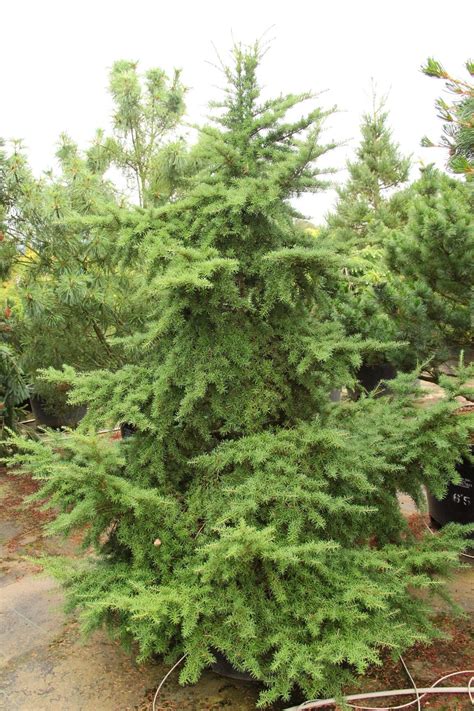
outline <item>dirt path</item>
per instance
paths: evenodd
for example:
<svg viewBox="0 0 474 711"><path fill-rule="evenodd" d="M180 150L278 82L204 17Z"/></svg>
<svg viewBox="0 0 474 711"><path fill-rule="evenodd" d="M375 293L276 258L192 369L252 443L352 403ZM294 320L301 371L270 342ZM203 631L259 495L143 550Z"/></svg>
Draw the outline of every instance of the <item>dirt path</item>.
<svg viewBox="0 0 474 711"><path fill-rule="evenodd" d="M149 711L154 690L168 669L161 663L139 665L115 643L99 631L86 641L82 639L77 624L62 612L63 595L55 582L38 574L39 568L25 557L43 553L77 555L77 543L42 536L42 526L49 516L36 505L21 506L24 498L35 490L35 484L27 478L19 478L0 471L0 710L12 711ZM472 616L458 625L445 615L440 620L454 635L454 640L428 648L415 648L406 658L420 685L431 683L440 674L473 663L474 568L461 572L450 586L456 600ZM196 686L180 688L175 674L167 681L157 708L161 711L248 711L255 709L256 686L223 679L209 671ZM362 680L353 690L406 687L407 683L397 663L388 663ZM425 707L454 711L472 707L450 700L431 703Z"/></svg>

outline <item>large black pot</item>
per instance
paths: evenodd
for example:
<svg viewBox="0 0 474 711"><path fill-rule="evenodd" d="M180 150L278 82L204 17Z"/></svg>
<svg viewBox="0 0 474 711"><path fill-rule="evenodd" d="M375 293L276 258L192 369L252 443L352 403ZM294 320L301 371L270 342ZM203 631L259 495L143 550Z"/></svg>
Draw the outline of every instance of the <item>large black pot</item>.
<svg viewBox="0 0 474 711"><path fill-rule="evenodd" d="M381 364L371 365L363 364L357 372L357 377L360 384L368 391L373 391L382 380L390 380L395 378L397 374L396 368L391 363L379 363ZM387 388L382 386L381 392L386 392Z"/></svg>
<svg viewBox="0 0 474 711"><path fill-rule="evenodd" d="M356 373L357 380L358 382L353 389L349 389L349 394L352 400L358 400L364 391L369 392L375 390L381 381L385 381L393 379L397 376L397 370L392 364L385 362L374 365L363 364ZM389 392L389 388L385 383L379 387L376 397L385 395Z"/></svg>
<svg viewBox="0 0 474 711"><path fill-rule="evenodd" d="M223 654L216 650L212 652L217 660L211 665L211 670L221 676L237 680L258 683L249 673L239 671L231 664Z"/></svg>
<svg viewBox="0 0 474 711"><path fill-rule="evenodd" d="M435 526L440 527L452 522L464 524L470 524L474 523L474 465L468 459L464 458L461 463L456 467L461 477L460 484L449 484L446 495L442 500L438 500L434 495L427 491L428 506L430 517ZM474 444L470 449L474 454ZM474 532L469 536L474 539Z"/></svg>
<svg viewBox="0 0 474 711"><path fill-rule="evenodd" d="M124 439L133 436L137 431L136 427L132 424L128 423L121 423L120 426L120 431L122 439Z"/></svg>
<svg viewBox="0 0 474 711"><path fill-rule="evenodd" d="M36 396L32 396L30 400L33 414L36 420L37 425L58 429L65 427L75 428L86 413L86 406L75 406L69 405L65 407L61 406L61 412L57 414L48 412L45 408L44 400Z"/></svg>
<svg viewBox="0 0 474 711"><path fill-rule="evenodd" d="M255 685L261 685L263 684L247 673L238 671L226 658L225 656L216 650L212 651L217 660L210 666L213 672L223 677L243 682L249 682ZM306 698L299 688L295 688L287 701L276 702L272 707L281 711L283 711L290 705L298 706L303 704Z"/></svg>

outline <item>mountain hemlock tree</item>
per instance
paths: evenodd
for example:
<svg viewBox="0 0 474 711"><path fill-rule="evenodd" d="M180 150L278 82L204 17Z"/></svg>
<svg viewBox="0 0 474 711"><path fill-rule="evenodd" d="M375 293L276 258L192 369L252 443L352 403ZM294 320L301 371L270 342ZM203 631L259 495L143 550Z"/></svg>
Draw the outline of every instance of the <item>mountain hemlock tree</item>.
<svg viewBox="0 0 474 711"><path fill-rule="evenodd" d="M451 398L428 409L418 409L410 390L414 376L400 376L388 397L335 404L329 401L329 390L349 380L368 344L347 336L331 316L330 294L340 276L340 262L296 224L290 197L325 187L316 161L333 146L320 144L321 126L328 112L316 109L291 122L286 116L310 95L289 95L263 101L256 76L260 55L258 47L234 49L234 65L226 70L227 88L212 125L202 129L200 171L187 195L159 210L159 217L143 241L144 286L149 312L146 330L126 340L130 362L115 371L49 373L50 379L74 381L71 401L88 403L88 415L72 435L51 434L49 442L14 442L20 451L10 460L35 476L42 484L39 495L61 510L50 531L85 530L85 545L94 544L98 555L70 565L60 557L49 563L68 590L71 608L80 608L85 630L104 625L122 642L138 641L142 658L163 653L170 662L187 653L180 675L181 683L195 682L218 651L266 685L258 704L263 707L299 685L308 696L337 693L354 674L379 661L384 650L396 652L438 633L430 619L428 599L415 592L443 590L438 575L454 569L463 542L459 528L448 527L441 535L412 536L398 508L397 490L406 491L419 500L422 481L440 494L454 475L454 464L466 447L467 418L451 417L457 403ZM93 433L107 422L130 421L138 429L132 437L116 443Z"/></svg>
<svg viewBox="0 0 474 711"><path fill-rule="evenodd" d="M390 341L397 338L396 328L379 302L377 289L390 278L385 258L385 244L390 230L399 226L403 216L403 206L394 192L405 184L409 178L410 160L400 154L399 146L394 142L388 124L388 114L384 109L384 101L379 101L373 96L373 111L364 115L361 127L361 141L356 152L356 159L347 163L348 180L338 191L338 198L334 212L328 216L325 238L333 248L346 258L344 270L346 281L338 300L340 313L347 331L383 341ZM373 353L369 358L369 362L397 358L397 352Z"/></svg>
<svg viewBox="0 0 474 711"><path fill-rule="evenodd" d="M444 79L446 89L453 98L451 104L441 98L437 100L436 105L438 115L444 122L441 146L449 149L449 157L448 167L455 173L463 174L467 177L474 175L474 86L471 82L451 76L438 61L430 57L421 69L427 76ZM464 64L470 76L474 77L474 63L471 59ZM426 147L431 147L435 145L429 138L425 137L421 143Z"/></svg>

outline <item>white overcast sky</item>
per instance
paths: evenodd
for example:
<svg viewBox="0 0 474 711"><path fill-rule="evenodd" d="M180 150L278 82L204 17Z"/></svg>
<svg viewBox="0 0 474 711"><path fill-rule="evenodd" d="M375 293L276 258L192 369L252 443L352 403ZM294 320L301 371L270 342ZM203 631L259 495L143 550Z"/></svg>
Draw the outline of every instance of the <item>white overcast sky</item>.
<svg viewBox="0 0 474 711"><path fill-rule="evenodd" d="M24 139L35 173L54 166L54 151L58 136L63 130L85 148L97 127L108 127L112 108L106 91L108 70L115 59L138 60L142 69L157 65L169 71L175 66L183 69L183 81L189 88L188 117L197 122L207 114L206 102L217 97L221 78L211 63L216 60L213 44L224 58L234 39L246 43L264 35L273 40L260 73L266 92L325 91L319 102L326 106L337 104L341 112L329 120L326 137L349 141L348 146L335 151L330 162L341 170L357 144L360 115L371 106L371 78L381 93L389 92L388 107L394 136L405 153L412 154L416 165L436 159L442 166L444 157L437 151L419 148L422 135L438 138L441 126L433 105L442 90L441 82L425 77L418 69L428 56L435 56L454 74L464 75L463 63L474 56L474 2L467 0L397 0L292 0L194 0L5 0L1 3L0 76L0 137ZM308 216L320 222L334 199L334 192L308 196L299 204ZM342 170L337 179L345 178Z"/></svg>

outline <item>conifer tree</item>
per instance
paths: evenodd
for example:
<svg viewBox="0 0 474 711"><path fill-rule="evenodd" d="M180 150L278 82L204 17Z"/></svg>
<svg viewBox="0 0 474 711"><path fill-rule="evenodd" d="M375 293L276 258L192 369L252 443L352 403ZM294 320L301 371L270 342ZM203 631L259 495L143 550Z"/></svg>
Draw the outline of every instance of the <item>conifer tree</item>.
<svg viewBox="0 0 474 711"><path fill-rule="evenodd" d="M329 390L348 381L370 344L346 335L332 313L331 297L341 276L340 260L296 224L290 197L325 187L318 159L333 148L321 143L321 126L329 112L316 108L293 121L287 117L309 94L263 99L257 79L260 49L235 47L233 65L226 70L227 87L223 102L215 107L214 123L203 128L199 148L201 169L185 195L149 214L148 228L139 249L144 272L141 294L148 314L144 328L123 341L129 362L114 371L48 373L51 380L67 378L75 384L70 401L90 406L78 432L67 437L51 434L49 442L15 442L21 451L11 459L42 482L39 495L61 510L50 530L65 533L86 526L86 545L94 543L98 554L69 568L61 558L51 564L68 589L71 607L79 607L86 630L105 624L123 643L135 638L143 656L164 653L171 662L186 653L180 681L193 683L218 652L266 684L258 704L267 705L299 685L307 695L339 692L354 672L361 672L386 649L396 652L436 634L427 604L414 590L436 591L442 584L436 577L456 566L463 535L450 526L441 536L412 536L398 509L397 490L406 491L418 499L423 480L438 494L454 474L454 464L466 446L467 419L450 416L457 403L448 399L427 410L417 409L410 390L414 376L398 379L387 399L363 398L358 402L330 403ZM115 443L94 434L95 428L108 422L129 421L137 430L133 436Z"/></svg>
<svg viewBox="0 0 474 711"><path fill-rule="evenodd" d="M18 407L28 396L28 387L23 373L19 364L19 360L12 343L12 331L10 323L11 310L7 301L0 319L0 440L4 440L5 427L14 428L17 423ZM7 222L14 203L11 189L8 183L7 175L8 171L8 161L5 154L3 142L0 141L0 244L4 244L7 239ZM7 266L0 261L0 271ZM7 263L10 258L6 257Z"/></svg>
<svg viewBox="0 0 474 711"><path fill-rule="evenodd" d="M17 181L10 181L10 161L5 149L5 144L4 140L0 138L0 277L4 278L7 277L11 269L12 263L17 254L17 250L14 240L9 238L9 223L14 212L15 208L15 200L17 189Z"/></svg>
<svg viewBox="0 0 474 711"><path fill-rule="evenodd" d="M36 376L39 368L69 363L82 370L113 364L113 358L108 341L109 336L119 334L126 298L123 293L129 286L130 272L117 270L118 260L115 229L111 231L110 224L120 211L114 187L100 174L91 172L75 144L66 136L62 136L58 156L61 171L59 175L46 175L39 179L32 175L21 147L16 145L6 164L7 186L12 197L10 209L5 228L5 238L0 246L5 276L12 270L16 270L18 305L13 311L10 321L15 342L21 355L24 369L29 373L36 390L48 390Z"/></svg>
<svg viewBox="0 0 474 711"><path fill-rule="evenodd" d="M409 342L412 351L420 362L429 358L431 369L436 378L437 366L451 357L457 360L460 350L466 349L466 358L473 340L474 288L474 194L470 185L452 178L430 166L423 170L421 179L413 184L407 192L407 220L403 228L393 231L387 241L387 259L392 272L392 281L379 291L379 297L387 312L397 325L399 337Z"/></svg>
<svg viewBox="0 0 474 711"><path fill-rule="evenodd" d="M410 349L419 361L430 359L429 369L434 377L438 377L438 366L449 358L457 358L461 349L465 349L465 359L472 357L474 298L474 210L472 183L474 148L474 91L472 83L452 77L436 60L430 58L422 69L427 76L445 79L446 90L454 97L449 105L443 98L436 102L439 117L444 121L441 145L449 150L448 168L453 172L465 176L465 182L454 180L429 166L423 170L421 178L400 196L400 201L405 203L405 217L403 227L393 230L386 241L388 262L393 276L378 293L386 312L397 325L400 337L410 343ZM466 68L472 76L474 69L473 62L466 62ZM421 143L425 146L435 145L425 137Z"/></svg>
<svg viewBox="0 0 474 711"><path fill-rule="evenodd" d="M119 60L112 68L109 88L114 104L113 130L110 136L99 130L92 145L85 153L65 134L61 136L57 153L59 172L49 172L38 179L33 176L20 144L15 143L12 154L3 158L3 185L9 208L5 215L5 238L0 245L0 261L4 278L13 268L18 270L18 292L22 306L14 311L11 322L24 368L31 376L35 391L56 410L62 407L66 398L37 376L40 368L61 366L66 363L82 370L100 367L116 368L123 359L122 349L115 340L136 328L141 319L141 303L135 299L141 275L134 267L137 246L143 234L143 206L164 203L173 198L184 169L185 149L183 142L171 140L184 111L184 90L177 71L171 80L158 68L149 69L142 83L135 63ZM118 168L136 181L139 205L135 210L106 173L110 165Z"/></svg>
<svg viewBox="0 0 474 711"><path fill-rule="evenodd" d="M393 142L391 131L387 125L388 114L384 109L384 101L377 101L375 95L373 99L374 104L373 111L364 115L361 127L361 141L356 151L356 160L347 162L348 178L346 183L338 189L338 199L335 212L328 217L328 223L333 233L333 238L350 245L349 249L364 254L370 254L382 244L384 238L379 227L392 224L389 198L393 192L407 182L409 176L410 160L400 154L399 146Z"/></svg>
<svg viewBox="0 0 474 711"><path fill-rule="evenodd" d="M384 101L379 101L373 96L373 111L364 115L361 127L361 141L356 153L356 159L347 163L349 177L346 183L338 189L338 199L334 212L328 216L325 238L333 248L346 257L345 269L346 283L339 295L338 302L340 314L349 333L360 333L367 337L386 342L396 340L398 335L395 325L380 303L377 289L391 279L385 257L385 244L390 231L401 224L405 218L405 204L396 193L409 178L410 159L402 156L398 145L394 142L388 124L388 114L384 108ZM370 362L387 359L399 362L404 360L399 348L398 350L373 353Z"/></svg>
<svg viewBox="0 0 474 711"><path fill-rule="evenodd" d="M433 58L429 58L421 70L428 76L444 80L446 89L453 98L450 103L441 98L437 100L436 105L438 116L444 121L441 145L449 150L449 167L454 173L463 174L467 177L474 175L474 86L471 82L451 76L440 63ZM474 76L474 61L468 60L465 65L470 77ZM427 148L436 145L426 136L421 143Z"/></svg>
<svg viewBox="0 0 474 711"><path fill-rule="evenodd" d="M133 183L138 197L138 204L142 207L163 203L171 196L181 179L185 162L185 145L181 138L173 134L181 121L185 108L184 98L186 91L180 79L180 71L175 70L171 79L160 68L153 68L147 71L143 79L139 76L137 63L125 60L115 62L110 73L109 89L114 105L112 135L108 135L102 130L98 131L89 153L89 164L97 168L112 164L122 170Z"/></svg>

